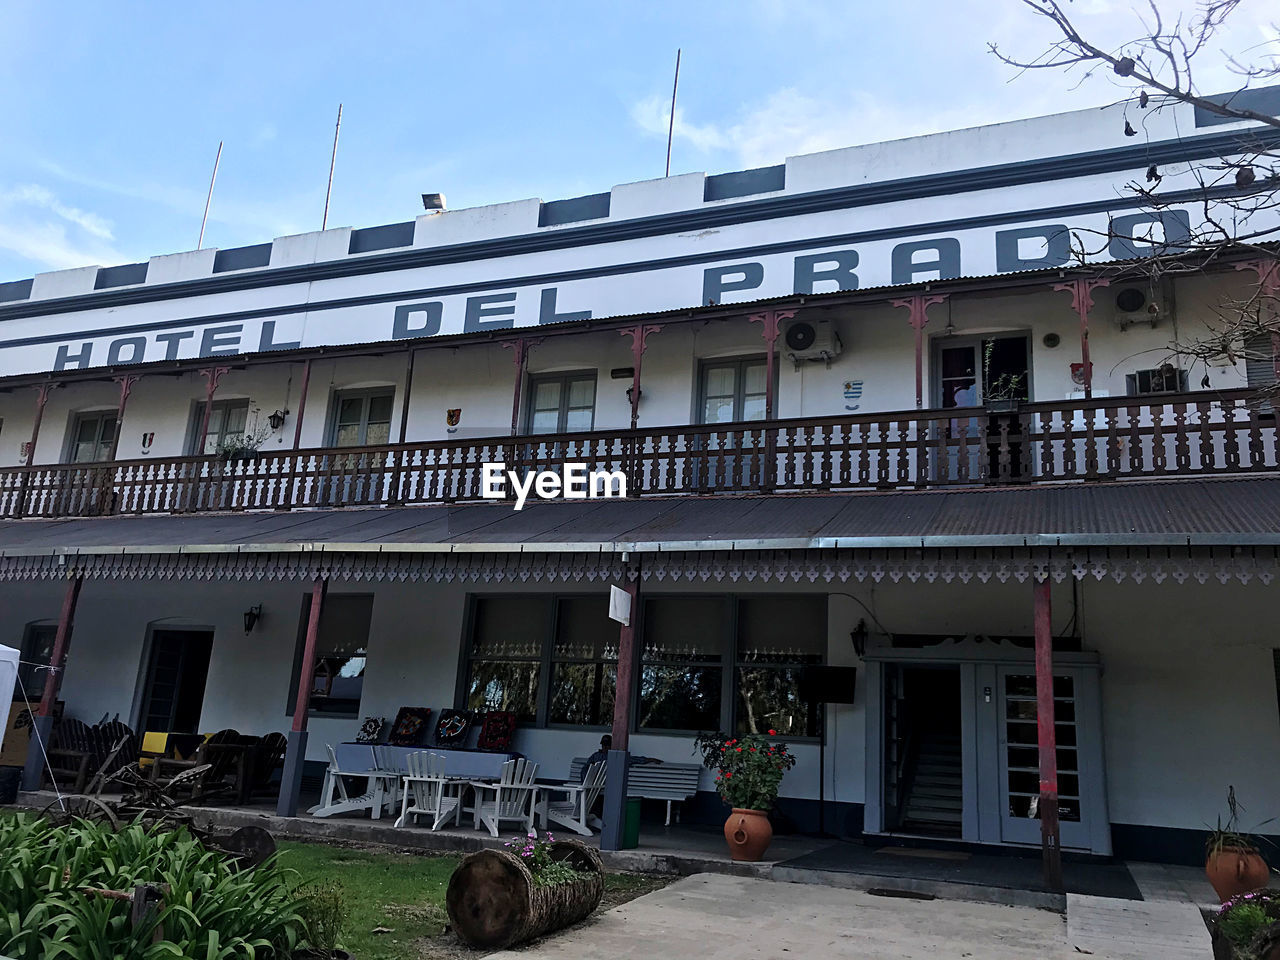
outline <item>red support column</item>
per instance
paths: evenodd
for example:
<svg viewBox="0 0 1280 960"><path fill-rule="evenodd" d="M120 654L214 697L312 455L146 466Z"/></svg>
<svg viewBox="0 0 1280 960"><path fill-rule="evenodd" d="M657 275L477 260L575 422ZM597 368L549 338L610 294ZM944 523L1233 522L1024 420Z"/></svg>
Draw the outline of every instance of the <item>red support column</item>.
<svg viewBox="0 0 1280 960"><path fill-rule="evenodd" d="M645 325L641 324L634 327L623 328L618 332L623 336L630 336L632 340L633 372L633 380L630 396L631 417L630 421L631 429L636 430L638 423L638 408L641 390L641 368L642 358L646 349L648 336L661 330L663 325Z"/></svg>
<svg viewBox="0 0 1280 960"><path fill-rule="evenodd" d="M299 449L303 423L303 418L306 405L312 363L312 359L307 359L304 364L303 374L295 423L295 432L293 446L294 451Z"/></svg>
<svg viewBox="0 0 1280 960"><path fill-rule="evenodd" d="M1089 314L1094 305L1092 293L1095 288L1109 286L1110 280L1078 277L1066 282L1052 285L1054 290L1071 292L1072 298L1072 306L1080 318L1081 354L1083 385L1086 399L1092 399L1092 370L1089 346Z"/></svg>
<svg viewBox="0 0 1280 960"><path fill-rule="evenodd" d="M502 346L513 350L514 354L515 377L511 427L511 435L516 437L519 433L519 421L523 383L528 352L530 348L542 342L542 338L520 338L515 340L503 341Z"/></svg>
<svg viewBox="0 0 1280 960"><path fill-rule="evenodd" d="M33 719L31 738L24 768L23 781L26 790L39 790L43 784L46 761L44 753L49 745L53 727L53 714L61 684L71 640L76 610L83 580L82 576L75 573L68 582L61 610L53 649L41 699Z"/></svg>
<svg viewBox="0 0 1280 960"><path fill-rule="evenodd" d="M27 464L30 466L34 465L36 448L41 426L44 410L51 390L60 385L46 381L37 386L37 400L32 432L27 451Z"/></svg>
<svg viewBox="0 0 1280 960"><path fill-rule="evenodd" d="M797 310L771 310L747 317L749 322L761 322L763 327L762 334L767 346L766 363L766 403L765 420L775 419L775 378L774 374L776 347L776 341L780 333L780 322L795 317Z"/></svg>
<svg viewBox="0 0 1280 960"><path fill-rule="evenodd" d="M631 597L631 613L630 622L620 626L616 683L615 688L615 706L612 728L613 750L628 750L632 702L634 694L635 626L639 608L639 580L638 569L630 573L636 578L627 582L622 587Z"/></svg>
<svg viewBox="0 0 1280 960"><path fill-rule="evenodd" d="M1063 886L1060 846L1053 663L1051 605L1051 582L1046 571L1045 580L1033 580L1033 596L1038 745L1040 779L1038 808L1041 827L1044 880L1052 890L1061 891Z"/></svg>
<svg viewBox="0 0 1280 960"><path fill-rule="evenodd" d="M277 816L294 817L297 812L308 737L307 726L309 702L314 672L316 647L324 600L327 593L327 578L318 574L313 584L307 627L298 677L298 684L291 730L289 734L277 805Z"/></svg>
<svg viewBox="0 0 1280 960"><path fill-rule="evenodd" d="M298 686L292 725L292 731L302 732L307 729L309 702L315 663L315 653L323 604L327 591L327 580L323 577L317 577L313 584L307 627L301 661Z"/></svg>
<svg viewBox="0 0 1280 960"><path fill-rule="evenodd" d="M915 347L915 379L916 409L923 409L923 346L924 342L923 333L928 321L927 311L929 306L947 301L947 295L933 295L915 294L907 298L890 300L891 306L908 308L909 314L909 322L914 331Z"/></svg>
<svg viewBox="0 0 1280 960"><path fill-rule="evenodd" d="M199 369L199 374L206 378L207 383L205 408L199 435L199 442L196 448L203 454L211 417L214 395L223 376L229 372L230 367L211 367Z"/></svg>
<svg viewBox="0 0 1280 960"><path fill-rule="evenodd" d="M128 400L133 386L141 377L137 375L123 375L112 379L120 385L120 398L118 404L115 430L108 455L107 460L112 462L116 459L122 428L123 418Z"/></svg>

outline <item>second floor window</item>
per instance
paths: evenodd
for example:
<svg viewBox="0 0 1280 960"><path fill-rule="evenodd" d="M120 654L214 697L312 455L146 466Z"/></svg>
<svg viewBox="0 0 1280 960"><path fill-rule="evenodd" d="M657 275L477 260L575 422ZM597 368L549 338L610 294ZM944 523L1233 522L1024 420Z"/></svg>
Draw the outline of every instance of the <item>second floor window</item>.
<svg viewBox="0 0 1280 960"><path fill-rule="evenodd" d="M116 415L115 411L101 411L78 414L73 422L68 461L75 463L91 463L106 460L110 454L117 427Z"/></svg>
<svg viewBox="0 0 1280 960"><path fill-rule="evenodd" d="M708 362L702 366L700 392L701 407L699 413L703 424L728 423L764 419L766 411L766 362L764 358L753 357L726 361Z"/></svg>
<svg viewBox="0 0 1280 960"><path fill-rule="evenodd" d="M375 446L389 443L390 438L394 391L388 389L372 391L351 391L338 393L335 399L334 416L331 440L333 446L344 447Z"/></svg>
<svg viewBox="0 0 1280 960"><path fill-rule="evenodd" d="M528 432L532 434L551 434L588 431L593 428L596 385L595 373L575 373L533 377L530 384L529 399Z"/></svg>
<svg viewBox="0 0 1280 960"><path fill-rule="evenodd" d="M207 432L202 439L199 434L204 421L205 404L199 402L193 409L193 419L189 455L211 455L228 448L246 434L249 405L249 399L215 401L210 412Z"/></svg>

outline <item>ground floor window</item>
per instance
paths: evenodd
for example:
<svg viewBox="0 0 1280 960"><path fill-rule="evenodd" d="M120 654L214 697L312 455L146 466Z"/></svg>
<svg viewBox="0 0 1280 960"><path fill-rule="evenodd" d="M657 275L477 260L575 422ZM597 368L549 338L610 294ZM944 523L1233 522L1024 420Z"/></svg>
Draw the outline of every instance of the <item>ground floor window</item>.
<svg viewBox="0 0 1280 960"><path fill-rule="evenodd" d="M821 708L801 692L804 668L826 661L826 595L738 597L729 594L644 597L638 611L636 664L637 692L633 726L643 731L684 733L720 729L815 738L821 731ZM603 728L611 725L615 704L619 625L608 619L606 594L547 596L476 596L471 599L466 662L459 698L468 710L510 710L525 724Z"/></svg>
<svg viewBox="0 0 1280 960"><path fill-rule="evenodd" d="M48 672L44 667L50 663L57 632L57 625L53 623L29 625L25 632L20 649L20 660L18 672L20 687L15 693L15 699L20 698L24 690L28 700L34 703L42 697Z"/></svg>
<svg viewBox="0 0 1280 960"><path fill-rule="evenodd" d="M292 714L296 700L298 682L309 683L309 710L319 714L354 717L358 715L363 685L374 596L367 594L338 594L328 593L322 603L313 670L308 677L301 678L301 664L311 606L311 594L304 595L300 617L293 683L287 709Z"/></svg>

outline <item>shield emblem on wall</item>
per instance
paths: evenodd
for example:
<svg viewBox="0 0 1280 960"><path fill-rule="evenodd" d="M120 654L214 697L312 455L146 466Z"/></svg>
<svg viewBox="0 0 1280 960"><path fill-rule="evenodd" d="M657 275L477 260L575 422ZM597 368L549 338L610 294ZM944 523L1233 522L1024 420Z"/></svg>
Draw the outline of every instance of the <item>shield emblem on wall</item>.
<svg viewBox="0 0 1280 960"><path fill-rule="evenodd" d="M457 426L460 421L462 410L461 408L452 408L447 410L446 417L446 422L449 427Z"/></svg>
<svg viewBox="0 0 1280 960"><path fill-rule="evenodd" d="M144 452L149 451L154 441L155 433L153 432L144 432L142 435L142 448Z"/></svg>

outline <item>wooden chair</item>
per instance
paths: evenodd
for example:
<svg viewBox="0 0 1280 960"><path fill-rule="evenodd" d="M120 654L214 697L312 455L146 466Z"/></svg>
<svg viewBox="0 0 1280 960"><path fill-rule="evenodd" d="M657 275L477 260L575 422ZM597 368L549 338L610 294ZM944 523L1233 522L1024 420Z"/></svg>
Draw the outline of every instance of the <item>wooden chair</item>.
<svg viewBox="0 0 1280 960"><path fill-rule="evenodd" d="M339 765L336 753L331 745L325 745L330 761L325 777L320 803L308 809L308 813L315 817L326 817L344 813L369 810L373 819L378 819L387 801L386 785L388 780L398 783L400 774L371 768L362 770L343 770ZM366 780L366 791L358 797L348 794L343 778L360 778ZM397 792L393 784L391 795L395 796ZM375 758L371 750L371 760Z"/></svg>
<svg viewBox="0 0 1280 960"><path fill-rule="evenodd" d="M535 781L538 764L522 759L512 759L503 764L501 779L497 782L471 781L475 794L475 806L474 811L475 829L479 830L482 824L487 827L493 838L498 836L500 823L504 821L517 821L522 823L527 831L533 829L535 808L539 787Z"/></svg>
<svg viewBox="0 0 1280 960"><path fill-rule="evenodd" d="M591 836L590 812L605 785L606 762L600 761L590 765L585 772L582 783L567 783L562 786L545 786L541 789L549 794L564 794L565 798L561 800L544 799L539 808L544 828L549 827L551 820L585 836Z"/></svg>
<svg viewBox="0 0 1280 960"><path fill-rule="evenodd" d="M460 815L462 782L445 779L445 759L435 753L416 752L406 755L408 774L402 778L402 796L401 813L393 826L402 827L407 821L408 817L413 816L415 820L423 814L430 814L433 819L431 828L434 832L452 817L456 823Z"/></svg>
<svg viewBox="0 0 1280 960"><path fill-rule="evenodd" d="M58 782L60 789L75 793L84 793L91 772L96 770L101 751L95 731L82 721L64 716L56 725L49 745L46 751L48 766L47 774Z"/></svg>
<svg viewBox="0 0 1280 960"><path fill-rule="evenodd" d="M261 738L252 754L251 773L251 782L249 788L250 796L260 793L275 793L277 789L273 781L274 774L278 769L282 768L288 744L287 738L279 732L269 734Z"/></svg>

